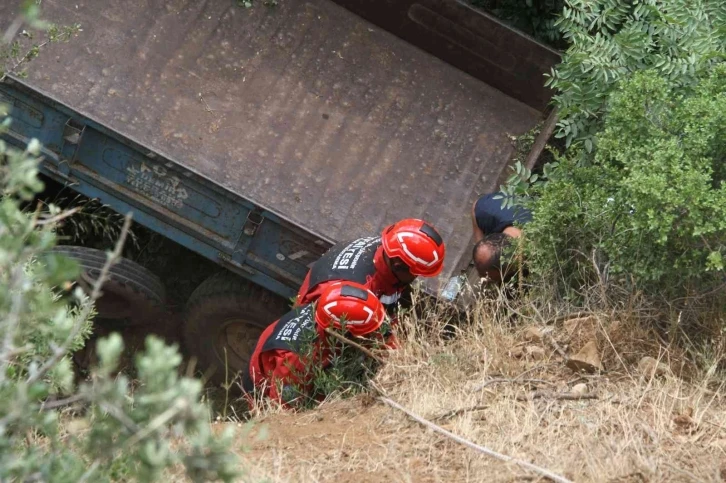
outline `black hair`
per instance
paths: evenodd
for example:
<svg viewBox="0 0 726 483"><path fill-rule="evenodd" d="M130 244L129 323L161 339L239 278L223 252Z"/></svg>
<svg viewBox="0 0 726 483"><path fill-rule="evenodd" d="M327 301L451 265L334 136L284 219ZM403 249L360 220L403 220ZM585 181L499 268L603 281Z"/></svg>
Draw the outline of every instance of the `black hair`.
<svg viewBox="0 0 726 483"><path fill-rule="evenodd" d="M503 233L493 233L487 235L474 246L472 256L476 268L480 275L484 275L489 270L506 268L507 264L506 262L502 268L502 252L511 245L511 237ZM480 249L485 246L488 248L491 254L487 260L482 260L477 255Z"/></svg>

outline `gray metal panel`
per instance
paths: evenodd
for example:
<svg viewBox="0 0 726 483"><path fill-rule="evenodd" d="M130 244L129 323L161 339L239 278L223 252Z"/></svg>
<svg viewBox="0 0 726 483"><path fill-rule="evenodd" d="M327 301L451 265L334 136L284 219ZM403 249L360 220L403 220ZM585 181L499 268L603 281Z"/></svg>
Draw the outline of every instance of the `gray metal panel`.
<svg viewBox="0 0 726 483"><path fill-rule="evenodd" d="M470 0L333 0L338 4L415 45L511 96L539 110L544 110L554 92L544 86L544 74L549 73L552 66L561 60L558 52L509 27L494 17L470 6Z"/></svg>
<svg viewBox="0 0 726 483"><path fill-rule="evenodd" d="M471 203L478 193L493 188L512 150L506 134L519 134L534 126L540 113L371 24L328 0L286 0L277 8L242 9L225 0L191 1L125 0L43 1L44 16L57 23L81 23L84 31L69 44L54 45L29 65L29 83L149 146L194 171L312 231L333 240L375 233L387 224L404 217L421 217L435 224L447 242L446 277L469 251Z"/></svg>

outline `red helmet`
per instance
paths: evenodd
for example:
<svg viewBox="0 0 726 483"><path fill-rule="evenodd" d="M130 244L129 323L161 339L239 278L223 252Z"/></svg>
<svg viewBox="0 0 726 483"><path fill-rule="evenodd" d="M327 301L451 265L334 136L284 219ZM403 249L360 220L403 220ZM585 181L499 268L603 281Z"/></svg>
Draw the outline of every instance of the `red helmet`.
<svg viewBox="0 0 726 483"><path fill-rule="evenodd" d="M434 227L420 219L404 219L384 229L382 236L382 242L383 250L389 258L398 257L409 267L410 274L430 277L438 275L443 268L443 263L445 255L445 246L441 237Z"/></svg>
<svg viewBox="0 0 726 483"><path fill-rule="evenodd" d="M323 329L333 326L338 329L342 328L342 321L346 329L354 336L359 337L371 333L380 327L384 320L385 314L384 307L376 296L362 285L352 282L337 282L326 289L318 299L315 314L316 323Z"/></svg>

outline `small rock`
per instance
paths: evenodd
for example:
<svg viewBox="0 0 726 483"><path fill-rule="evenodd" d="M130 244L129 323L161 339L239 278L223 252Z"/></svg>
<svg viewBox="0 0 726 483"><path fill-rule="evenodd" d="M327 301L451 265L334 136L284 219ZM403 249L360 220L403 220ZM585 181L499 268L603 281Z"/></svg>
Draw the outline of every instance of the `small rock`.
<svg viewBox="0 0 726 483"><path fill-rule="evenodd" d="M526 349L526 353L528 357L534 360L541 360L545 358L545 351L543 348L536 346L528 346Z"/></svg>
<svg viewBox="0 0 726 483"><path fill-rule="evenodd" d="M656 376L663 376L669 373L670 371L669 367L666 364L658 362L657 360L652 357L646 356L641 359L638 364L638 368L641 374L646 377L650 378Z"/></svg>
<svg viewBox="0 0 726 483"><path fill-rule="evenodd" d="M572 393L581 395L588 394L589 390L587 384L585 383L579 383L574 386L571 390Z"/></svg>
<svg viewBox="0 0 726 483"><path fill-rule="evenodd" d="M509 353L510 357L517 359L523 358L524 354L524 350L521 346L517 346L517 347L512 348Z"/></svg>
<svg viewBox="0 0 726 483"><path fill-rule="evenodd" d="M360 399L362 407L366 408L371 406L378 400L370 393L363 393L363 394Z"/></svg>
<svg viewBox="0 0 726 483"><path fill-rule="evenodd" d="M74 418L68 422L65 426L67 432L72 435L78 435L81 433L85 432L90 429L90 425L88 421L83 418Z"/></svg>
<svg viewBox="0 0 726 483"><path fill-rule="evenodd" d="M692 431L696 429L697 425L696 421L692 418L693 410L692 408L688 408L681 414L677 415L673 417L673 422L677 428L688 431Z"/></svg>
<svg viewBox="0 0 726 483"><path fill-rule="evenodd" d="M575 355L568 359L566 363L567 367L577 372L583 371L585 372L592 373L604 370L603 369L599 353L595 341L590 341Z"/></svg>
<svg viewBox="0 0 726 483"><path fill-rule="evenodd" d="M543 338L543 334L541 330L534 326L529 326L525 331L523 335L524 339L529 342L541 342Z"/></svg>
<svg viewBox="0 0 726 483"><path fill-rule="evenodd" d="M566 320L563 325L565 329L571 338L579 338L594 339L599 325L596 316L588 316L586 317L582 317Z"/></svg>

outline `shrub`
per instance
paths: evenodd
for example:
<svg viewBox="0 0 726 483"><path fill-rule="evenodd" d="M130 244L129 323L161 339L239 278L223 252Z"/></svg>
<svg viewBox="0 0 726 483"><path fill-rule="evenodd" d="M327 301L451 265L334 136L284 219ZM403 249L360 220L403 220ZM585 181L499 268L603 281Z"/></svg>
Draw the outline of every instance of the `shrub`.
<svg viewBox="0 0 726 483"><path fill-rule="evenodd" d="M597 134L598 149L594 154L575 147L559 158L559 165L549 167L547 182L523 183L524 190L534 198L528 202L535 212L534 220L527 227L529 256L534 272L548 279L555 269L559 279L567 279L573 287L598 277L600 281L615 280L626 286L634 286L660 296L671 297L710 292L724 284L724 257L726 247L726 65L720 64L709 73L702 73L686 85L655 69L638 73L618 85L608 103L602 131Z"/></svg>
<svg viewBox="0 0 726 483"><path fill-rule="evenodd" d="M156 481L167 467L183 464L192 481L220 480L231 481L235 475L235 459L228 451L231 434L212 435L208 411L200 401L201 381L178 376L181 358L177 350L152 337L146 341L146 351L136 358L138 378L134 385L124 375L114 376L123 345L119 335L100 340L97 349L100 365L92 371L92 379L77 387L68 354L81 347L90 331L94 299L76 288L71 297L60 298L58 288L70 289L78 267L66 258L45 254L55 243L54 224L68 214L52 206L46 212L21 210L21 203L30 201L43 187L38 178L40 144L33 139L25 150L15 149L0 140L0 352L0 481L105 481L119 478L146 481ZM68 433L65 423L70 417L90 429L84 435ZM10 124L6 106L0 106L1 134ZM116 253L109 257L109 265L118 257Z"/></svg>
<svg viewBox="0 0 726 483"><path fill-rule="evenodd" d="M681 88L693 86L701 74L722 60L726 52L726 3L721 0L566 0L562 16L556 23L570 46L565 53L561 64L554 69L546 83L557 91L553 101L559 109L558 137L564 137L568 146L572 143L579 144L588 152L594 148L597 134L601 128L610 95L617 87L618 83L636 72L651 69Z"/></svg>

